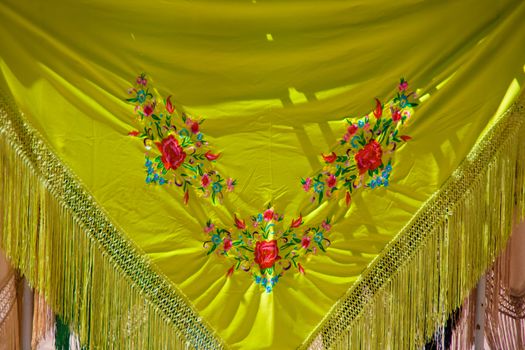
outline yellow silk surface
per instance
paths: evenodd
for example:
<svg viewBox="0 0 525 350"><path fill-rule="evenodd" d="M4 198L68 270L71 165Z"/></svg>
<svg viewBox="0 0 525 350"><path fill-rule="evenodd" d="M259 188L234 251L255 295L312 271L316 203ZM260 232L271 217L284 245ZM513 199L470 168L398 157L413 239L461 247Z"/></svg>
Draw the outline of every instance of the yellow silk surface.
<svg viewBox="0 0 525 350"><path fill-rule="evenodd" d="M286 349L299 347L366 268L455 169L491 121L508 107L523 86L525 57L525 3L521 1L318 1L107 1L6 1L0 2L0 68L3 88L11 91L28 121L38 129L58 156L70 167L110 218L188 298L226 344L235 349ZM217 207L193 194L187 207L182 204L183 192L176 187L145 185L143 143L127 135L134 127L132 106L126 103L127 90L140 72L147 72L150 82L164 96L170 95L190 113L207 119L201 127L213 149L223 154L215 166L221 173L238 180L237 188ZM393 97L400 77L405 77L421 98L405 133L414 138L395 152L390 187L363 191L354 196L350 208L337 199L317 206L301 188L300 179L323 168L321 153L329 153L345 130L344 116L360 117L372 110L375 96L385 102ZM244 217L258 213L270 203L289 220L303 213L307 224L317 225L327 217L333 217L332 243L325 254L313 255L304 265L307 274L286 273L271 294L263 291L248 274L241 271L226 279L229 263L215 255L207 256L202 244L207 238L202 229L208 219L232 228L234 214Z"/></svg>

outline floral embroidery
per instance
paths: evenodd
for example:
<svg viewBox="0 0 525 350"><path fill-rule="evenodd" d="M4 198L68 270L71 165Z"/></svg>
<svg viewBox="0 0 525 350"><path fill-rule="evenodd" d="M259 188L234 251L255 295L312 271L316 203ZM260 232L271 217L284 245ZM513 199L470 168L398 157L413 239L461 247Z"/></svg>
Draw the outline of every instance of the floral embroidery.
<svg viewBox="0 0 525 350"><path fill-rule="evenodd" d="M231 276L235 271L240 270L251 273L255 282L269 293L287 270L296 269L299 273L304 274L305 270L302 265L309 255L315 255L319 252L325 252L330 243L326 236L331 229L330 220L325 220L320 226L303 227L303 219L301 215L284 226L284 217L276 212L270 205L265 211L251 217L250 222L235 217L232 227L226 229L217 227L209 220L203 231L209 236L204 245L208 255L212 253L222 256L233 263L226 276Z"/></svg>
<svg viewBox="0 0 525 350"><path fill-rule="evenodd" d="M398 147L400 143L409 141L411 137L407 135L400 135L401 128L412 116L413 108L419 104L409 101L415 97L415 93L408 90L408 83L405 79L401 79L398 87L398 91L394 99L384 105L376 98L376 108L370 113L356 120L345 119L348 125L346 132L340 140L339 151L321 155L326 166L323 170L311 177L301 179L301 183L304 190L312 195L312 202L317 200L319 204L325 199L333 197L335 193L345 193L346 204L350 206L352 193L361 187L375 188L388 186L392 167L392 154Z"/></svg>
<svg viewBox="0 0 525 350"><path fill-rule="evenodd" d="M128 90L130 97L126 101L134 104L137 124L137 130L129 132L130 136L136 137L142 140L146 150L145 159L146 176L145 180L146 184L173 185L181 187L184 192L184 202L187 203L189 199L189 187L193 187L205 197L209 197L215 203L223 198L223 193L233 191L237 181L231 178L226 179L213 169L212 163L219 158L220 154L212 152L208 147L208 143L200 129L204 120L188 116L186 113L177 111L171 100L171 95L164 100L154 91L150 90L145 74L141 74L136 80L134 87Z"/></svg>

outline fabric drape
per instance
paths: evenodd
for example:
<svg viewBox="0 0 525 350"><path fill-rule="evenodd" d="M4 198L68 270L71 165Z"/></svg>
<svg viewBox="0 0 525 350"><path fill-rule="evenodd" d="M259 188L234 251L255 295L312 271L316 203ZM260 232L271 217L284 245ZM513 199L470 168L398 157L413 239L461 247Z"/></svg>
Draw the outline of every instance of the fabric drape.
<svg viewBox="0 0 525 350"><path fill-rule="evenodd" d="M51 306L76 328L82 342L97 347L109 340L124 348L185 347L249 349L346 346L369 341L378 348L391 341L393 347L408 348L423 344L461 301L504 245L510 230L509 218L516 202L523 218L523 106L517 100L523 90L525 55L525 3L518 1L396 1L219 1L98 1L70 3L58 0L29 2L7 0L0 4L1 161L4 177L0 207L4 212L2 244L15 263L50 300ZM400 78L405 78L416 93L417 106L403 130L411 139L393 152L390 185L356 191L347 206L344 190L320 203L304 192L301 180L324 170L328 163L320 154L328 155L337 148L351 121L355 124L376 108L376 97L384 106L397 95ZM149 145L132 135L138 133L133 104L126 101L140 73L146 73L148 84L165 106L170 95L176 110L206 121L198 126L212 148L213 169L236 181L235 189L216 205L196 191L147 182L150 167L144 148L158 159L159 167L179 166L158 150L173 145L173 140ZM305 225L319 227L330 218L329 248L304 260L267 292L249 271L228 273L233 264L223 256L205 253L207 222L231 231L240 225L235 218L248 220L271 207L284 216L283 225L301 217ZM177 158L177 148L172 147L170 157ZM27 222L17 222L14 218L28 216ZM484 240L476 238L481 226ZM472 265L460 257L472 257Z"/></svg>

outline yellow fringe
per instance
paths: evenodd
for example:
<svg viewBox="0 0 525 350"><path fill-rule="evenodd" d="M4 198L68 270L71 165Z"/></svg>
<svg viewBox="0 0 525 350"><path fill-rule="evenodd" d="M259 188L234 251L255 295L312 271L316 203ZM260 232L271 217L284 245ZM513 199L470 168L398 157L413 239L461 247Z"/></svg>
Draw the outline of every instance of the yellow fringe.
<svg viewBox="0 0 525 350"><path fill-rule="evenodd" d="M216 349L223 347L222 342L191 306L190 302L151 264L140 250L125 238L97 205L81 184L50 150L41 136L24 121L10 96L0 90L0 243L13 264L17 266L34 287L41 292L54 311L62 316L79 336L81 343L93 349Z"/></svg>
<svg viewBox="0 0 525 350"><path fill-rule="evenodd" d="M383 252L368 268L361 278L335 306L302 347L312 349L418 349L432 337L438 327L443 326L453 310L459 307L485 271L492 263L504 247L512 228L513 218L521 220L525 217L525 111L523 106L524 96L484 135L464 161L437 193L433 195Z"/></svg>

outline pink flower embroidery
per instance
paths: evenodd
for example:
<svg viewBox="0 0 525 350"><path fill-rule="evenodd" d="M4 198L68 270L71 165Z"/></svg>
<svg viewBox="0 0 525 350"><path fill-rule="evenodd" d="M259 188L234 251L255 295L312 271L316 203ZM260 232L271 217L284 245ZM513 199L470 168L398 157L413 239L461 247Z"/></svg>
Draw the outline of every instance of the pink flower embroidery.
<svg viewBox="0 0 525 350"><path fill-rule="evenodd" d="M303 189L306 191L309 191L310 187L311 189L312 182L311 178L306 178L303 185Z"/></svg>
<svg viewBox="0 0 525 350"><path fill-rule="evenodd" d="M141 85L146 86L147 84L147 79L145 79L143 75L139 76L138 76L136 81L137 83L137 85Z"/></svg>
<svg viewBox="0 0 525 350"><path fill-rule="evenodd" d="M308 236L307 235L303 236L301 243L301 246L305 249L307 249L309 247L311 240L312 239Z"/></svg>
<svg viewBox="0 0 525 350"><path fill-rule="evenodd" d="M143 112L145 116L149 116L153 113L154 109L154 107L152 105L148 104L143 107Z"/></svg>
<svg viewBox="0 0 525 350"><path fill-rule="evenodd" d="M331 188L335 186L337 182L337 180L334 174L330 174L328 177L327 182L328 187Z"/></svg>
<svg viewBox="0 0 525 350"><path fill-rule="evenodd" d="M328 222L324 221L323 221L321 225L325 231L330 231L331 227L331 226Z"/></svg>
<svg viewBox="0 0 525 350"><path fill-rule="evenodd" d="M214 224L210 222L204 229L205 234L206 233L210 233L215 227L215 225Z"/></svg>
<svg viewBox="0 0 525 350"><path fill-rule="evenodd" d="M274 217L274 211L272 209L268 209L264 212L263 216L266 221L269 221L273 219Z"/></svg>
<svg viewBox="0 0 525 350"><path fill-rule="evenodd" d="M228 178L226 182L227 187L227 191L230 192L232 192L234 189L235 184L235 180L231 179L233 178Z"/></svg>
<svg viewBox="0 0 525 350"><path fill-rule="evenodd" d="M203 187L207 187L208 186L210 182L210 178L209 178L208 174L205 174L202 176L201 183Z"/></svg>

